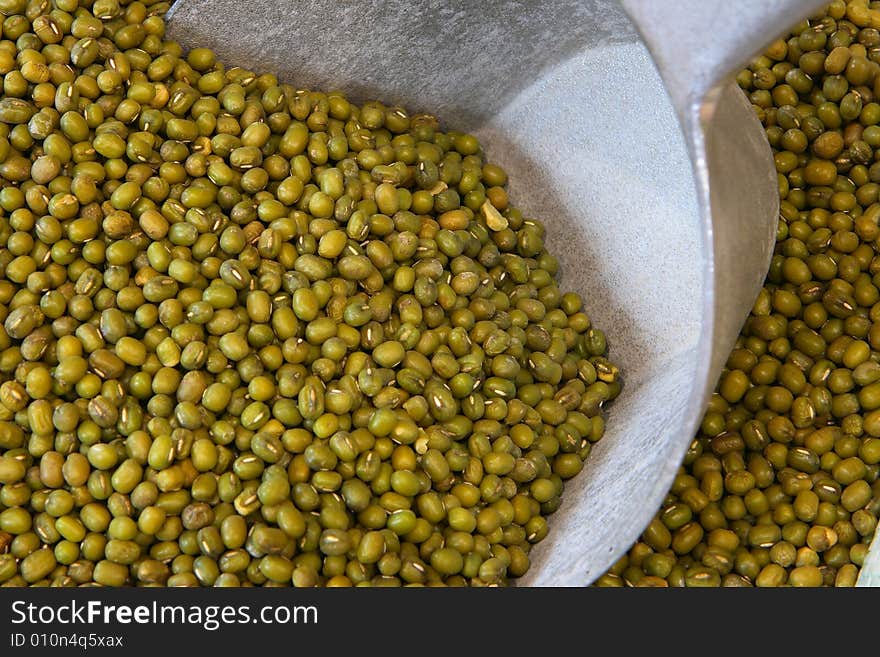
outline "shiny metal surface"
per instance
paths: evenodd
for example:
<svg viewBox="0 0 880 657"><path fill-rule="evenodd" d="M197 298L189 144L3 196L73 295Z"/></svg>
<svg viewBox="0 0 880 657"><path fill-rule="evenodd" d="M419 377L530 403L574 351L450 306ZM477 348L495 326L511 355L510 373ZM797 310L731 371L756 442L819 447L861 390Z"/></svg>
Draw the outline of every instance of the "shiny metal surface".
<svg viewBox="0 0 880 657"><path fill-rule="evenodd" d="M691 440L722 365L759 290L769 262L778 212L775 176L767 142L747 102L725 77L794 21L825 3L814 0L689 0L672 3L659 0L622 0L632 22L616 0L507 0L489 3L368 0L330 5L315 0L180 0L172 7L169 34L187 46L212 46L227 64L276 73L281 80L303 88L343 89L357 100L375 98L438 114L445 125L474 131L480 137L489 158L509 170L512 202L547 225L549 249L561 259L563 288L580 291L594 323L607 332L612 355L625 375L625 390L610 410L606 437L596 445L582 473L567 485L562 506L552 518L550 535L532 551L533 567L519 582L524 585L584 585L602 574L634 541L656 511Z"/></svg>

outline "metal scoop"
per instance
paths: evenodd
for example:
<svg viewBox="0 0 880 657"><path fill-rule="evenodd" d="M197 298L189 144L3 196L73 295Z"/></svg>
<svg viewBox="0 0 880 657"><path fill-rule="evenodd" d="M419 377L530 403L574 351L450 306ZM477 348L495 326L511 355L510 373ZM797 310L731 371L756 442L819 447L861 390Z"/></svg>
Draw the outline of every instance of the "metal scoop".
<svg viewBox="0 0 880 657"><path fill-rule="evenodd" d="M561 508L551 517L549 536L532 551L532 565L520 585L584 585L594 580L628 549L656 512L702 417L706 403L769 267L778 216L778 194L774 165L763 130L745 97L726 77L795 22L825 4L823 0L573 0L484 2L405 0L328 3L316 0L179 0L170 10L169 34L187 47L210 46L226 64L272 73L297 87L344 90L353 100L377 99L437 115L445 125L477 134L489 158L509 171L511 202L547 225L548 248L562 262L562 287L580 292L594 324L607 332L612 357L624 372L624 391L610 409L606 436L595 446L582 473L567 484Z"/></svg>

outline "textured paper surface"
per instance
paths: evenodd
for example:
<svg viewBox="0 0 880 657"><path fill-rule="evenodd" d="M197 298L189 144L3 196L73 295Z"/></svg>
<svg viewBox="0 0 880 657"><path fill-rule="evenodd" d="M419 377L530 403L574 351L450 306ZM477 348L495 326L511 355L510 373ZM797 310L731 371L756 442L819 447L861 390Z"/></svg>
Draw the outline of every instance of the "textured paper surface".
<svg viewBox="0 0 880 657"><path fill-rule="evenodd" d="M725 357L744 316L743 289L755 282L713 270L710 260L712 234L702 226L692 162L672 106L647 51L615 0L504 1L483 3L406 1L320 2L316 0L179 0L171 11L170 35L188 46L211 46L225 63L261 72L270 71L297 87L345 90L354 100L376 99L439 115L445 126L475 131L490 159L508 169L512 202L547 225L549 249L562 261L562 289L581 292L593 322L608 334L612 358L621 365L626 387L609 412L606 437L594 447L583 472L566 486L561 509L551 517L549 536L532 552L532 566L520 585L585 585L603 573L636 540L666 494L702 412L710 362ZM723 274L731 301L720 316L725 325L713 328L715 277ZM743 268L762 257L750 252L748 233L728 230ZM730 220L748 225L757 219L732 212Z"/></svg>

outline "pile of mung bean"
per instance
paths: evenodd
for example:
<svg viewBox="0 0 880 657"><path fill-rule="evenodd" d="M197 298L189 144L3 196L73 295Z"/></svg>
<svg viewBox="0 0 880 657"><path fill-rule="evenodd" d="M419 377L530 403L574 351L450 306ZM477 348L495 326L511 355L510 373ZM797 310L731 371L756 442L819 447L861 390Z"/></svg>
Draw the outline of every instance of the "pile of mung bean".
<svg viewBox="0 0 880 657"><path fill-rule="evenodd" d="M487 160L473 135L441 130L436 118L371 101L356 107L341 94L302 90L241 68L225 68L206 48L189 51L164 38L166 2L113 0L0 0L0 418L0 583L4 586L197 586L498 585L527 572L530 546L544 538L567 479L575 476L604 429L602 408L620 392L619 370L606 358L606 340L582 309L581 298L556 286L557 260L544 248L544 228L508 203L505 171Z"/></svg>
<svg viewBox="0 0 880 657"><path fill-rule="evenodd" d="M880 184L880 2L834 0L822 14L797 25L789 36L776 42L736 78L759 114L773 151L778 175L781 210L776 247L768 277L730 357L697 435L660 510L636 544L597 584L609 586L854 586L880 515Z"/></svg>

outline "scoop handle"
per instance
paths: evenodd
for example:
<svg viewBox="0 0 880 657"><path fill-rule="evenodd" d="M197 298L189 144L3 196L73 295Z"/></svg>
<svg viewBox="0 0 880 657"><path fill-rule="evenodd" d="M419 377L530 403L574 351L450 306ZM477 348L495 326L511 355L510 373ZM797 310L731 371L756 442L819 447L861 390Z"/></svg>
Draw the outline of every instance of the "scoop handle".
<svg viewBox="0 0 880 657"><path fill-rule="evenodd" d="M742 65L800 19L810 15L827 4L827 0L678 0L674 2L660 2L656 0L620 0L623 7L642 36L652 54L680 119L689 114L689 108L700 104L708 92L719 82Z"/></svg>

